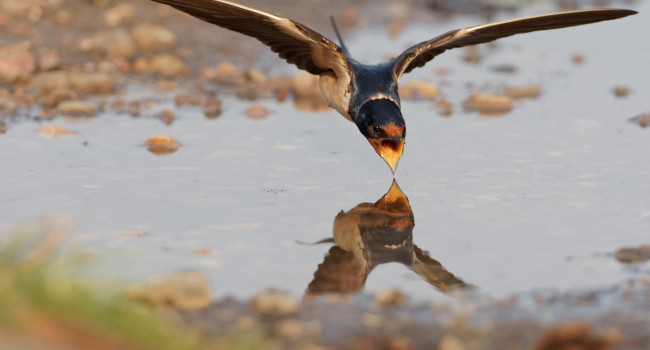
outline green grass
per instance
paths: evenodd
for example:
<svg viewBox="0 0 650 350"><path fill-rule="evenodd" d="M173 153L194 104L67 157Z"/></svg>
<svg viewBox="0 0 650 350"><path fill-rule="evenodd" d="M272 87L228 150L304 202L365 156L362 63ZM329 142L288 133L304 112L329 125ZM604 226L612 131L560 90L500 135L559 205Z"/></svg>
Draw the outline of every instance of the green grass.
<svg viewBox="0 0 650 350"><path fill-rule="evenodd" d="M53 341L64 342L66 349L79 349L74 344L83 341L92 344L94 349L154 349L158 350L247 349L269 348L255 338L234 336L223 339L206 339L195 329L181 323L180 319L163 315L160 310L125 297L119 283L83 281L70 277L89 262L88 256L81 254L67 254L63 257L54 255L63 239L51 239L58 234L53 229L37 238L17 232L12 234L15 238L0 250L0 331L8 332L32 339L52 331L62 337ZM46 343L53 339L45 337Z"/></svg>

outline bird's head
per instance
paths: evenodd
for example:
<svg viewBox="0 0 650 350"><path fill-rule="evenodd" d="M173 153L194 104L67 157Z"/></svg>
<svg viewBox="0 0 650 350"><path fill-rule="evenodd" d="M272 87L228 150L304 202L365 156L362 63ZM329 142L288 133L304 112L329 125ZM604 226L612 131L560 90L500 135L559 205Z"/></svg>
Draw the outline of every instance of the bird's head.
<svg viewBox="0 0 650 350"><path fill-rule="evenodd" d="M400 158L403 152L405 139L405 122L398 105L389 99L375 99L367 102L360 108L355 122L360 131L367 139L380 157L384 159L394 173Z"/></svg>

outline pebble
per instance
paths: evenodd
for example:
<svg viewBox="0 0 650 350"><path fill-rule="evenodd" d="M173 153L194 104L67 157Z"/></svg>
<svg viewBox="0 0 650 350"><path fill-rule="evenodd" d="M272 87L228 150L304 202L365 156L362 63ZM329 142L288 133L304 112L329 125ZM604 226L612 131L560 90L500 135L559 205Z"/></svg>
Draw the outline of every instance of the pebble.
<svg viewBox="0 0 650 350"><path fill-rule="evenodd" d="M0 46L0 83L12 83L30 78L36 67L36 62L33 50L33 45L31 41L24 41L19 43Z"/></svg>
<svg viewBox="0 0 650 350"><path fill-rule="evenodd" d="M302 326L298 321L291 319L286 319L279 322L275 327L276 333L284 338L294 341L297 340L303 336L304 330Z"/></svg>
<svg viewBox="0 0 650 350"><path fill-rule="evenodd" d="M70 24L72 21L73 17L71 13L69 11L65 10L60 10L56 12L55 17L55 21L58 25L62 26L66 26Z"/></svg>
<svg viewBox="0 0 650 350"><path fill-rule="evenodd" d="M41 128L37 131L43 135L49 136L57 138L58 137L67 136L76 134L76 132L72 130L65 129L57 125L52 125L48 126L41 127Z"/></svg>
<svg viewBox="0 0 650 350"><path fill-rule="evenodd" d="M40 71L49 71L54 70L60 67L61 63L60 59L60 55L58 51L51 49L43 49L39 51L38 60L38 67Z"/></svg>
<svg viewBox="0 0 650 350"><path fill-rule="evenodd" d="M96 115L98 111L96 106L93 104L85 101L79 100L68 100L60 102L57 106L57 109L59 113L70 116L92 116Z"/></svg>
<svg viewBox="0 0 650 350"><path fill-rule="evenodd" d="M269 110L265 107L261 105L257 104L247 109L245 113L248 118L253 119L264 119L272 112Z"/></svg>
<svg viewBox="0 0 650 350"><path fill-rule="evenodd" d="M175 139L170 136L162 134L155 134L150 137L145 141L145 145L150 152L157 155L164 155L176 152L180 146L180 143Z"/></svg>
<svg viewBox="0 0 650 350"><path fill-rule="evenodd" d="M399 87L399 94L401 98L408 99L434 99L438 94L438 89L436 85L428 81L422 80L417 80L405 84Z"/></svg>
<svg viewBox="0 0 650 350"><path fill-rule="evenodd" d="M168 275L156 277L143 283L132 286L127 290L126 295L132 298L145 301L155 305L170 306L179 310L194 311L206 308L212 303L213 298L207 277L199 272L188 271L190 272L179 272Z"/></svg>
<svg viewBox="0 0 650 350"><path fill-rule="evenodd" d="M614 253L614 257L620 262L628 264L643 262L649 260L650 260L650 245L646 244L638 247L630 248L622 248L618 250Z"/></svg>
<svg viewBox="0 0 650 350"><path fill-rule="evenodd" d="M243 77L240 71L237 66L232 63L228 61L221 61L216 67L212 68L208 68L203 70L202 75L203 79L210 80L220 84L238 84L243 83Z"/></svg>
<svg viewBox="0 0 650 350"><path fill-rule="evenodd" d="M572 62L576 65L580 65L584 63L586 57L583 54L579 53L573 53L571 57Z"/></svg>
<svg viewBox="0 0 650 350"><path fill-rule="evenodd" d="M176 56L172 54L168 53L161 53L153 56L150 62L150 69L155 72L163 76L168 77L175 77L186 74L188 70L187 66L183 60Z"/></svg>
<svg viewBox="0 0 650 350"><path fill-rule="evenodd" d="M287 293L275 290L268 290L257 295L251 300L250 307L256 312L263 315L274 316L288 316L297 313L299 306L299 300L293 296Z"/></svg>
<svg viewBox="0 0 650 350"><path fill-rule="evenodd" d="M114 59L130 59L136 54L136 45L130 34L123 28L116 28L110 30L98 32L90 38L81 39L79 46L82 51L107 56Z"/></svg>
<svg viewBox="0 0 650 350"><path fill-rule="evenodd" d="M133 39L139 48L143 50L153 50L168 49L174 47L177 42L177 37L172 31L161 25L153 23L145 22L137 25L132 29L131 34Z"/></svg>
<svg viewBox="0 0 650 350"><path fill-rule="evenodd" d="M266 75L262 72L258 70L254 69L249 69L244 72L244 78L245 78L247 82L255 84L262 84L266 83L268 79Z"/></svg>
<svg viewBox="0 0 650 350"><path fill-rule="evenodd" d="M513 98L519 99L524 98L537 98L540 93L540 86L537 84L531 84L529 85L518 86L512 85L506 85L504 88L505 94Z"/></svg>
<svg viewBox="0 0 650 350"><path fill-rule="evenodd" d="M327 110L329 107L323 99L320 90L319 81L318 77L305 72L300 72L292 77L291 82L291 90L294 96L294 103L296 108L300 110Z"/></svg>
<svg viewBox="0 0 650 350"><path fill-rule="evenodd" d="M591 329L586 325L575 322L569 322L563 325L557 326L539 336L534 347L535 350L577 349L600 350L607 350L612 349L612 345L604 338L598 335L592 333Z"/></svg>
<svg viewBox="0 0 650 350"><path fill-rule="evenodd" d="M83 94L112 94L116 92L117 81L111 74L103 72L70 72L68 75L71 87L76 91Z"/></svg>
<svg viewBox="0 0 650 350"><path fill-rule="evenodd" d="M435 109L438 114L442 116L450 116L453 112L453 104L450 100L446 98L442 98L437 101L436 102L434 106Z"/></svg>
<svg viewBox="0 0 650 350"><path fill-rule="evenodd" d="M175 96L174 100L177 107L188 106L198 106L202 104L203 104L204 98L202 95L194 94L180 94Z"/></svg>
<svg viewBox="0 0 650 350"><path fill-rule="evenodd" d="M134 73L139 74L145 74L151 72L151 66L150 61L148 58L144 57L138 57L133 63L132 68Z"/></svg>
<svg viewBox="0 0 650 350"><path fill-rule="evenodd" d="M175 118L174 110L167 108L162 111L153 115L153 118L161 121L165 124L167 125L171 125Z"/></svg>
<svg viewBox="0 0 650 350"><path fill-rule="evenodd" d="M507 113L511 111L514 105L514 100L508 96L485 93L474 93L465 101L465 105L468 109L477 111L483 115L491 115L495 116Z"/></svg>
<svg viewBox="0 0 650 350"><path fill-rule="evenodd" d="M626 97L629 93L629 89L627 86L623 85L615 85L612 90L613 92L616 97L621 98Z"/></svg>
<svg viewBox="0 0 650 350"><path fill-rule="evenodd" d="M375 295L375 302L383 307L392 307L401 306L405 304L406 300L406 295L402 292L398 290L394 289L389 289L385 290L378 291Z"/></svg>
<svg viewBox="0 0 650 350"><path fill-rule="evenodd" d="M648 127L650 124L650 112L646 112L629 119L629 121L637 123L642 127Z"/></svg>
<svg viewBox="0 0 650 350"><path fill-rule="evenodd" d="M216 118L220 116L222 112L222 102L217 96L211 96L207 98L203 107L203 112L206 117L210 119Z"/></svg>
<svg viewBox="0 0 650 350"><path fill-rule="evenodd" d="M447 334L443 336L438 345L438 350L465 350L465 347L458 337L454 335Z"/></svg>
<svg viewBox="0 0 650 350"><path fill-rule="evenodd" d="M479 63L482 60L483 56L480 51L478 47L474 45L470 45L465 48L464 51L462 58L465 62L475 64Z"/></svg>
<svg viewBox="0 0 650 350"><path fill-rule="evenodd" d="M105 11L103 19L105 24L110 27L114 27L119 26L131 19L136 15L136 7L132 4L123 2L116 5L110 8Z"/></svg>
<svg viewBox="0 0 650 350"><path fill-rule="evenodd" d="M0 121L0 134L5 134L7 132L8 128L5 122L1 120Z"/></svg>

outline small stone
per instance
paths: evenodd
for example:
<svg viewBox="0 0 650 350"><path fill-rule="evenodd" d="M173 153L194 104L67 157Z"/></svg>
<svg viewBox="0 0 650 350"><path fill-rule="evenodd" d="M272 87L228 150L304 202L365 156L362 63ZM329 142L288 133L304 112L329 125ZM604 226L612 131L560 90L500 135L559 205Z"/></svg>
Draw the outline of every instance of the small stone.
<svg viewBox="0 0 650 350"><path fill-rule="evenodd" d="M134 117L138 117L142 115L142 107L140 102L138 101L133 101L127 104L126 111L130 116Z"/></svg>
<svg viewBox="0 0 650 350"><path fill-rule="evenodd" d="M70 90L71 88L67 72L61 71L52 71L50 72L45 72L35 75L29 82L26 89L28 93L38 96L42 96L57 90Z"/></svg>
<svg viewBox="0 0 650 350"><path fill-rule="evenodd" d="M283 77L274 77L269 83L270 90L274 92L276 100L279 102L284 102L288 96L291 90L291 82L287 79Z"/></svg>
<svg viewBox="0 0 650 350"><path fill-rule="evenodd" d="M48 126L41 127L41 128L37 131L43 135L52 137L57 138L59 137L72 135L76 134L76 132L71 130L65 129L57 125L52 125Z"/></svg>
<svg viewBox="0 0 650 350"><path fill-rule="evenodd" d="M162 111L154 115L153 114L153 118L160 120L167 125L171 125L173 123L175 116L174 111L171 109L167 108Z"/></svg>
<svg viewBox="0 0 650 350"><path fill-rule="evenodd" d="M359 9L356 7L349 7L345 9L344 9L341 15L342 21L348 25L353 25L357 23L359 19Z"/></svg>
<svg viewBox="0 0 650 350"><path fill-rule="evenodd" d="M43 108L52 108L58 106L61 102L69 100L75 100L79 98L78 94L74 91L70 89L58 89L49 92L46 94L40 96L35 100L42 105Z"/></svg>
<svg viewBox="0 0 650 350"><path fill-rule="evenodd" d="M275 329L278 335L282 337L293 341L297 340L303 336L304 332L302 325L298 321L290 319L286 319L281 321L276 325Z"/></svg>
<svg viewBox="0 0 650 350"><path fill-rule="evenodd" d="M72 116L93 116L97 114L97 107L93 104L85 101L79 100L67 100L59 103L57 107L58 112L65 115Z"/></svg>
<svg viewBox="0 0 650 350"><path fill-rule="evenodd" d="M510 112L514 105L513 99L507 96L484 93L474 93L465 101L465 105L468 109L477 111L483 115L489 115L493 116L500 115Z"/></svg>
<svg viewBox="0 0 650 350"><path fill-rule="evenodd" d="M382 319L379 315L372 313L366 312L361 315L361 321L364 326L371 328L378 328L380 327L382 323Z"/></svg>
<svg viewBox="0 0 650 350"><path fill-rule="evenodd" d="M600 350L610 350L613 346L603 337L592 333L590 328L586 325L575 322L570 322L556 327L544 333L538 338L534 347L535 350L579 349Z"/></svg>
<svg viewBox="0 0 650 350"><path fill-rule="evenodd" d="M400 291L395 289L389 289L380 291L375 294L375 302L383 307L391 307L402 306L406 301L406 295Z"/></svg>
<svg viewBox="0 0 650 350"><path fill-rule="evenodd" d="M438 350L465 350L465 347L458 337L455 336L455 335L447 334L443 336L438 345Z"/></svg>
<svg viewBox="0 0 650 350"><path fill-rule="evenodd" d="M216 118L220 116L222 112L222 102L217 96L211 96L207 98L203 107L203 111L205 116L210 119Z"/></svg>
<svg viewBox="0 0 650 350"><path fill-rule="evenodd" d="M417 80L405 84L399 87L399 94L402 98L407 99L434 99L438 93L438 89L436 85L430 82L423 80Z"/></svg>
<svg viewBox="0 0 650 350"><path fill-rule="evenodd" d="M7 132L8 128L5 122L0 120L0 134L5 134Z"/></svg>
<svg viewBox="0 0 650 350"><path fill-rule="evenodd" d="M129 59L136 53L136 45L134 41L127 31L123 28L116 28L110 30L98 32L90 38L83 39L80 43L80 48L82 51L89 52L101 55L105 55L110 58L119 59Z"/></svg>
<svg viewBox="0 0 650 350"><path fill-rule="evenodd" d="M253 106L248 109L247 109L245 113L248 118L253 119L264 119L272 112L263 106L258 104Z"/></svg>
<svg viewBox="0 0 650 350"><path fill-rule="evenodd" d="M151 70L160 74L166 77L175 77L186 74L188 70L185 62L178 57L172 54L168 53L162 53L154 56L151 60Z"/></svg>
<svg viewBox="0 0 650 350"><path fill-rule="evenodd" d="M465 48L464 51L462 58L465 62L475 64L479 63L482 60L483 56L480 51L478 47L474 45L470 45Z"/></svg>
<svg viewBox="0 0 650 350"><path fill-rule="evenodd" d="M146 235L148 233L145 231L125 231L127 232L122 232L121 231L120 236L125 237L141 237Z"/></svg>
<svg viewBox="0 0 650 350"><path fill-rule="evenodd" d="M453 103L449 100L447 98L443 98L435 102L434 107L437 113L442 116L450 116L453 112Z"/></svg>
<svg viewBox="0 0 650 350"><path fill-rule="evenodd" d="M148 58L144 57L139 57L133 62L133 66L132 66L134 73L139 74L145 74L150 72L151 70L151 66L150 61Z"/></svg>
<svg viewBox="0 0 650 350"><path fill-rule="evenodd" d="M195 94L179 94L181 95L176 95L174 99L175 100L175 104L177 107L188 106L198 106L202 104L204 99L203 96Z"/></svg>
<svg viewBox="0 0 650 350"><path fill-rule="evenodd" d="M571 57L572 62L576 65L580 65L584 63L585 59L585 57L583 54L579 53L573 53Z"/></svg>
<svg viewBox="0 0 650 350"><path fill-rule="evenodd" d="M505 64L499 64L491 66L490 69L495 72L499 73L508 74L512 74L516 73L518 69L515 65L507 63L503 63Z"/></svg>
<svg viewBox="0 0 650 350"><path fill-rule="evenodd" d="M143 50L151 50L168 49L176 45L177 39L175 34L170 30L163 26L158 24L145 22L137 25L131 30L132 37L139 48Z"/></svg>
<svg viewBox="0 0 650 350"><path fill-rule="evenodd" d="M212 253L213 252L209 249L205 248L201 248L193 250L193 253L197 255L208 255Z"/></svg>
<svg viewBox="0 0 650 350"><path fill-rule="evenodd" d="M150 152L157 155L164 155L176 152L180 146L179 142L170 136L162 134L157 134L150 137L145 141L145 145Z"/></svg>
<svg viewBox="0 0 650 350"><path fill-rule="evenodd" d="M405 20L399 19L401 20L393 20L388 23L386 27L388 34L391 38L394 38L398 36L406 27L407 22Z"/></svg>
<svg viewBox="0 0 650 350"><path fill-rule="evenodd" d="M613 92L616 97L621 98L626 97L629 93L629 89L627 86L623 85L615 85L612 90Z"/></svg>
<svg viewBox="0 0 650 350"><path fill-rule="evenodd" d="M107 26L111 27L115 27L121 25L125 22L133 18L136 14L136 10L135 6L129 3L123 3L118 4L111 8L107 9L104 13L104 22Z"/></svg>
<svg viewBox="0 0 650 350"><path fill-rule="evenodd" d="M297 313L299 306L299 300L290 294L274 290L268 290L257 295L252 299L251 304L252 309L259 314L273 316L288 316Z"/></svg>
<svg viewBox="0 0 650 350"><path fill-rule="evenodd" d="M642 262L650 260L650 245L640 245L639 247L631 248L621 248L615 252L614 256L618 261L623 263L630 264Z"/></svg>
<svg viewBox="0 0 650 350"><path fill-rule="evenodd" d="M629 119L629 121L637 123L642 127L648 127L650 124L650 112L646 112Z"/></svg>
<svg viewBox="0 0 650 350"><path fill-rule="evenodd" d="M540 88L538 84L532 84L528 85L518 86L510 85L506 85L504 88L506 95L510 96L510 97L519 99L524 98L537 98L540 93Z"/></svg>
<svg viewBox="0 0 650 350"><path fill-rule="evenodd" d="M50 71L58 68L61 64L60 60L60 56L58 51L51 49L44 49L39 52L38 65L40 71Z"/></svg>
<svg viewBox="0 0 650 350"><path fill-rule="evenodd" d="M266 75L262 72L258 70L254 69L249 69L244 72L244 78L245 78L247 82L255 84L262 84L266 83L268 79Z"/></svg>
<svg viewBox="0 0 650 350"><path fill-rule="evenodd" d="M16 44L5 45L0 47L0 83L12 83L30 78L36 67L36 62L31 41L24 41Z"/></svg>
<svg viewBox="0 0 650 350"><path fill-rule="evenodd" d="M222 84L238 84L243 83L244 79L242 75L237 66L232 63L228 61L221 61L216 67L203 70L202 75L204 79L211 80L217 83Z"/></svg>
<svg viewBox="0 0 650 350"><path fill-rule="evenodd" d="M65 10L58 10L55 16L55 21L58 25L65 26L69 25L72 21L73 17L71 13L69 11Z"/></svg>
<svg viewBox="0 0 650 350"><path fill-rule="evenodd" d="M208 280L206 276L198 272L193 272L181 272L154 278L143 283L132 286L127 290L126 295L132 298L145 301L155 305L171 306L173 308L181 310L192 311L203 309L210 305L213 299Z"/></svg>
<svg viewBox="0 0 650 350"><path fill-rule="evenodd" d="M115 93L117 84L116 81L111 74L102 72L70 72L68 75L70 83L73 89L82 94L110 94Z"/></svg>
<svg viewBox="0 0 650 350"><path fill-rule="evenodd" d="M319 81L318 77L310 74L301 72L293 76L291 80L291 90L294 96L294 103L297 109L306 110L324 110L329 108L323 99L320 90Z"/></svg>

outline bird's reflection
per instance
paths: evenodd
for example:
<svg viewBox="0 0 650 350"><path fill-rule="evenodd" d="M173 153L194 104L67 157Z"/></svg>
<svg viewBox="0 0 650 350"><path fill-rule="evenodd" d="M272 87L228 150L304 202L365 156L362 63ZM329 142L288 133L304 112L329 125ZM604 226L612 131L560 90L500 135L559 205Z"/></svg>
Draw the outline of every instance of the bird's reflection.
<svg viewBox="0 0 650 350"><path fill-rule="evenodd" d="M464 282L445 269L442 265L413 243L414 217L408 199L394 180L388 192L375 203L362 203L347 212L342 211L334 218L333 237L317 243L334 243L315 272L314 277L307 289L307 293L312 295L328 292L354 292L362 289L369 274L377 265L390 262L398 262L406 266L440 291L445 292L457 287L467 287Z"/></svg>

